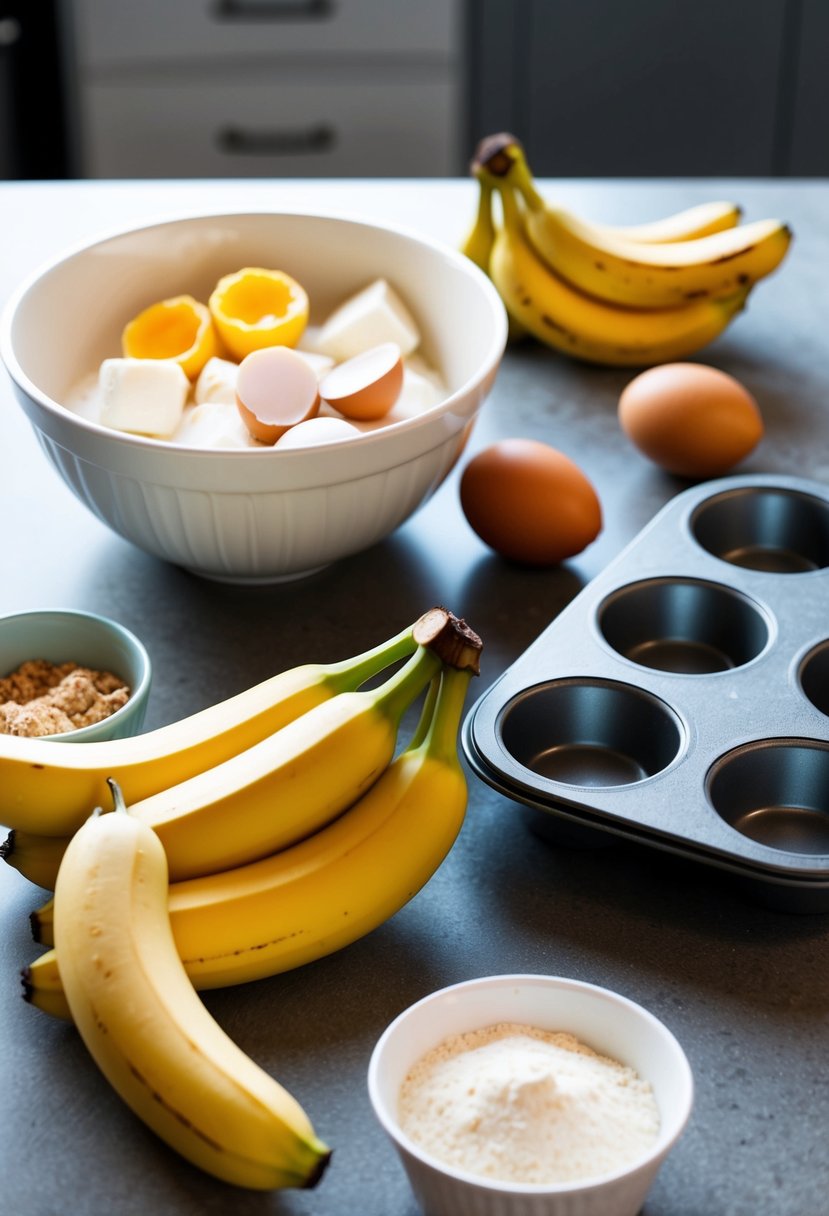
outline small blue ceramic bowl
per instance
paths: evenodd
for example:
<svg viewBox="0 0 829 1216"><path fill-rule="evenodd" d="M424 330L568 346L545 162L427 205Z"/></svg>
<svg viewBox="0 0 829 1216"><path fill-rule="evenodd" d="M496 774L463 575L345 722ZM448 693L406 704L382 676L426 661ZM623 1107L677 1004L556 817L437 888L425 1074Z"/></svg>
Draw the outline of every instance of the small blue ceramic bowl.
<svg viewBox="0 0 829 1216"><path fill-rule="evenodd" d="M94 670L109 671L121 677L132 691L125 705L100 722L65 733L42 736L44 740L81 742L114 739L138 734L143 726L152 676L150 659L144 646L136 636L117 622L96 614L75 610L54 610L31 611L0 617L0 677L9 674L26 661L40 659L57 664L71 661Z"/></svg>

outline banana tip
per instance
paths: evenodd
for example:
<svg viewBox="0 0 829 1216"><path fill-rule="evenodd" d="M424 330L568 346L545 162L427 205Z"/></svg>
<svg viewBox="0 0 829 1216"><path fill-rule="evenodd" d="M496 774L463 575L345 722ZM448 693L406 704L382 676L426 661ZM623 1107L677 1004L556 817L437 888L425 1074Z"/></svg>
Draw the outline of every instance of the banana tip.
<svg viewBox="0 0 829 1216"><path fill-rule="evenodd" d="M21 970L20 974L23 991L22 994L23 998L26 1002L31 1003L33 995L34 987L32 981L30 968L27 966Z"/></svg>
<svg viewBox="0 0 829 1216"><path fill-rule="evenodd" d="M312 1189L319 1183L328 1166L332 1156L332 1150L323 1145L317 1160L312 1169L304 1181L302 1189Z"/></svg>
<svg viewBox="0 0 829 1216"><path fill-rule="evenodd" d="M0 844L0 859L8 859L14 851L14 844L15 832L12 828L5 839Z"/></svg>

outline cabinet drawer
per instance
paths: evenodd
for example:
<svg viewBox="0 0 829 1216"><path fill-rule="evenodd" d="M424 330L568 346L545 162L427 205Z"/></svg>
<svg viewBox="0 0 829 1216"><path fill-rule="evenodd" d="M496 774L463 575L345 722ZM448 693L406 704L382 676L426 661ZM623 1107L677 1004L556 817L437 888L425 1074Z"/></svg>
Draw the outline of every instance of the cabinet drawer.
<svg viewBox="0 0 829 1216"><path fill-rule="evenodd" d="M151 0L113 5L112 0L73 0L77 53L82 71L105 69L129 64L154 66L177 61L195 63L209 59L229 59L239 56L396 53L407 56L450 56L457 50L460 34L461 0L419 0L415 3L390 3L386 0Z"/></svg>
<svg viewBox="0 0 829 1216"><path fill-rule="evenodd" d="M345 83L316 77L290 83L240 83L231 79L196 83L189 81L120 85L97 82L85 87L81 96L84 112L84 175L97 178L142 177L272 177L448 176L459 172L457 86L449 74L409 73L407 79L390 82L372 78Z"/></svg>

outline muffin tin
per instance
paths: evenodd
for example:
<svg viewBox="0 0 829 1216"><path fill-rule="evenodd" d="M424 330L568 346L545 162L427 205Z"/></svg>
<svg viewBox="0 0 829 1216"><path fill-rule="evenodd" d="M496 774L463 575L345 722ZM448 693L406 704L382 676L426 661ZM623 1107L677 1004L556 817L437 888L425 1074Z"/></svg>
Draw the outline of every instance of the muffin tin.
<svg viewBox="0 0 829 1216"><path fill-rule="evenodd" d="M464 752L475 773L502 793L542 815L530 815L541 834L561 842L594 845L623 837L729 873L762 902L793 912L829 911L829 490L817 483L770 475L726 478L693 487L671 500L608 567L589 583L471 709L463 727Z"/></svg>

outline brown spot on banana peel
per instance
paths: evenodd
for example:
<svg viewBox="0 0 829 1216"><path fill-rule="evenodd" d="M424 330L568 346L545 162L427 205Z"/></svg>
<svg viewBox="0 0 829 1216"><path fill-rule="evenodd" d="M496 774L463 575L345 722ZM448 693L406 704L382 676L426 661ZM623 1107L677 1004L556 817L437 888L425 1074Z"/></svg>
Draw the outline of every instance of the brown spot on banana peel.
<svg viewBox="0 0 829 1216"><path fill-rule="evenodd" d="M222 1145L204 1132L185 1115L175 1107L165 1100L163 1096L149 1084L144 1076L128 1058L126 1062L131 1074L147 1091L152 1099L156 1102L169 1114L184 1127L206 1143L211 1149L220 1154L225 1152Z"/></svg>
<svg viewBox="0 0 829 1216"><path fill-rule="evenodd" d="M303 936L307 930L299 929L262 942L244 946L218 954L203 955L193 958L183 958L182 962L185 967L218 962L227 959L236 958L263 950Z"/></svg>
<svg viewBox="0 0 829 1216"><path fill-rule="evenodd" d="M574 334L552 318L546 314L542 314L541 319L542 323L565 338L572 346L578 346L579 342L578 338Z"/></svg>
<svg viewBox="0 0 829 1216"><path fill-rule="evenodd" d="M156 1090L148 1082L130 1060L126 1060L127 1065L131 1073L138 1082L145 1087L151 1098L159 1104L167 1113L219 1155L227 1154L227 1150L223 1145L205 1132L180 1110L171 1104ZM320 1155L313 1168L304 1178L297 1177L297 1184L303 1189L312 1189L322 1176L330 1160L332 1153L328 1150Z"/></svg>

